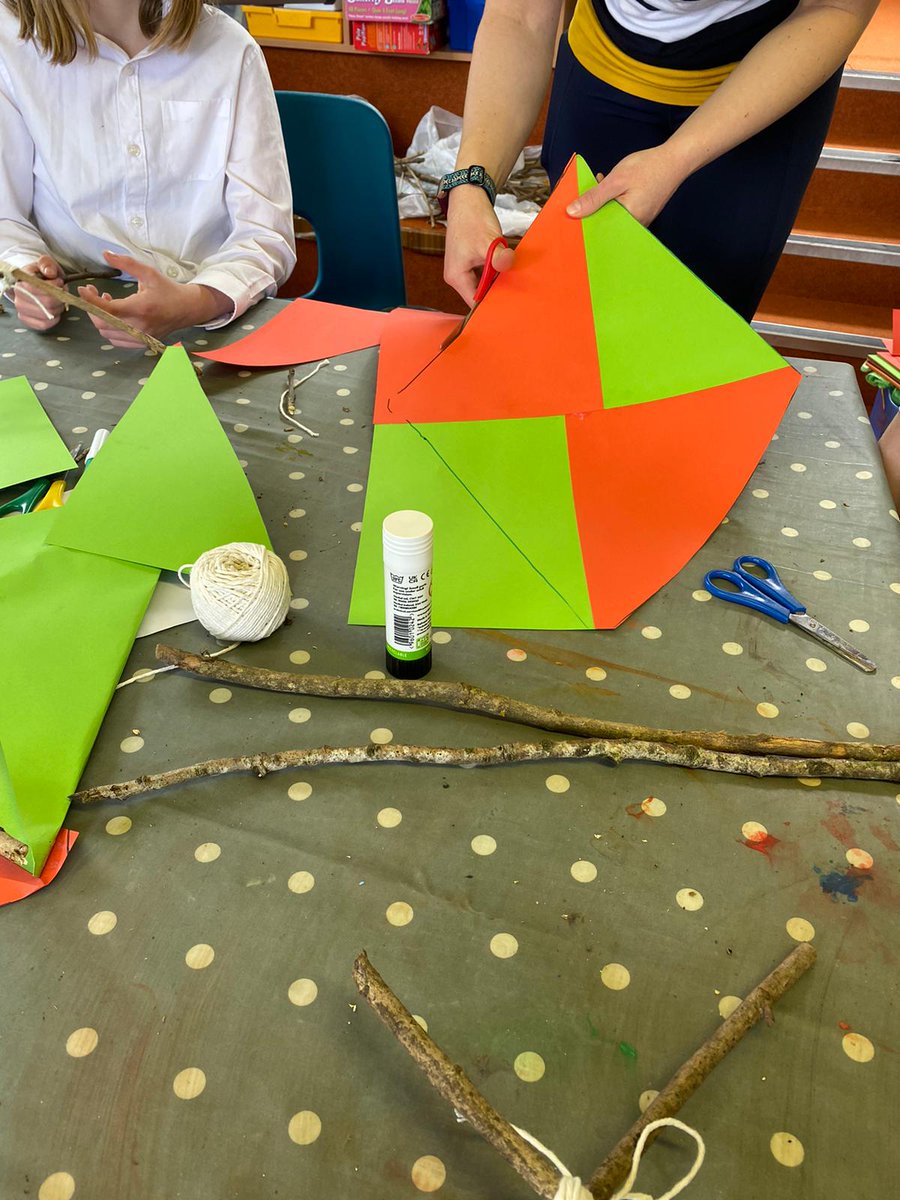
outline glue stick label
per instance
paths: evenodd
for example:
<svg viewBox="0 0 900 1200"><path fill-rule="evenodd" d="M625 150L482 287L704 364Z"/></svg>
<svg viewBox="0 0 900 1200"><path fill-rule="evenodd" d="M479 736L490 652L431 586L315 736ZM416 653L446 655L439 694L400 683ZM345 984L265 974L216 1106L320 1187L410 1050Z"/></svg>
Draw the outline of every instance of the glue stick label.
<svg viewBox="0 0 900 1200"><path fill-rule="evenodd" d="M386 643L389 653L396 658L409 660L425 657L431 645L431 588L432 568L428 567L420 571L409 573L385 570L386 606Z"/></svg>
<svg viewBox="0 0 900 1200"><path fill-rule="evenodd" d="M383 534L385 605L385 634L388 672L395 673L392 662L403 677L415 677L427 671L430 663L433 524L430 517L416 510L398 510L383 519ZM399 668L401 660L426 660L422 663Z"/></svg>

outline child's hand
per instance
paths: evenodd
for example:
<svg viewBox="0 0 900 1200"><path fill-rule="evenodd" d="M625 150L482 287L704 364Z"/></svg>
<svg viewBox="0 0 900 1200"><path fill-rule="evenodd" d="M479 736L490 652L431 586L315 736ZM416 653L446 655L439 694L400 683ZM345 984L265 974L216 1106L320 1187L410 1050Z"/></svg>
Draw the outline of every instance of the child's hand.
<svg viewBox="0 0 900 1200"><path fill-rule="evenodd" d="M202 285L180 283L170 279L154 268L131 257L105 251L104 256L110 265L138 281L137 293L115 300L106 292L102 296L92 284L78 288L81 296L139 329L160 339L176 330L211 322L232 309L232 301L222 293ZM119 348L144 348L142 342L91 314L90 319L104 340Z"/></svg>
<svg viewBox="0 0 900 1200"><path fill-rule="evenodd" d="M31 290L24 283L17 283L13 293L18 319L26 326L34 330L45 331L57 325L65 308L64 303L35 289ZM30 274L38 275L58 287L64 288L63 271L50 255L43 255L40 259L25 266L21 269ZM35 300L35 295L43 307L43 310Z"/></svg>

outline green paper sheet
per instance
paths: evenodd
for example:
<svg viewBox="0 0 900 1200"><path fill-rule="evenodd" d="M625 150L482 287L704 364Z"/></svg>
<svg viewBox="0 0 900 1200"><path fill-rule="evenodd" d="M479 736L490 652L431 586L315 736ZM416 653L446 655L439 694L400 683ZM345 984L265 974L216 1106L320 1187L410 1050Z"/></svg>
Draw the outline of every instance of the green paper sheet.
<svg viewBox="0 0 900 1200"><path fill-rule="evenodd" d="M75 467L74 461L25 377L17 377L0 381L0 489L44 476L56 474Z"/></svg>
<svg viewBox="0 0 900 1200"><path fill-rule="evenodd" d="M65 505L51 538L54 544L175 571L213 547L238 540L271 546L255 498L225 433L201 387L187 354L180 346L167 348L149 379L118 424Z"/></svg>
<svg viewBox="0 0 900 1200"><path fill-rule="evenodd" d="M0 738L9 774L0 776L0 828L29 846L28 872L38 875L67 812L69 796L77 784L158 577L157 570L52 545L45 542L62 509L0 520Z"/></svg>
<svg viewBox="0 0 900 1200"><path fill-rule="evenodd" d="M375 427L365 512L349 619L354 624L384 624L384 608L381 527L384 516L397 509L416 508L429 513L435 525L433 623L443 626L497 627L499 613L504 627L554 629L593 627L572 497L564 417Z"/></svg>
<svg viewBox="0 0 900 1200"><path fill-rule="evenodd" d="M622 407L698 391L782 368L785 361L753 331L747 323L723 302L617 202L611 202L582 222L589 281L594 310L604 409ZM579 188L584 191L596 182L583 158L577 160Z"/></svg>

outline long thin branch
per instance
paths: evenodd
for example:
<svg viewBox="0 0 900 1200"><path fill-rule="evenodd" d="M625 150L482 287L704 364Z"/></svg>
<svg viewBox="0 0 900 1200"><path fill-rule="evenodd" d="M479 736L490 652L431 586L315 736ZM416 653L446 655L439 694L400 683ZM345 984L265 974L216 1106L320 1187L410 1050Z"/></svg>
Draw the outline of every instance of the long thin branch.
<svg viewBox="0 0 900 1200"><path fill-rule="evenodd" d="M783 738L764 735L739 735L722 732L665 730L625 723L604 721L527 703L508 696L491 693L466 683L398 680L375 680L280 672L228 662L214 661L195 653L160 644L156 646L156 658L207 679L274 692L340 698L399 701L426 704L482 714L551 731L592 738L619 738L666 743L741 754L767 754L813 758L829 758L871 761L900 761L900 745L884 745Z"/></svg>
<svg viewBox="0 0 900 1200"><path fill-rule="evenodd" d="M361 994L403 1046L439 1093L501 1154L537 1194L550 1200L555 1196L560 1176L548 1160L528 1143L490 1104L478 1090L461 1067L454 1063L415 1020L372 965L364 951L354 961L353 977Z"/></svg>
<svg viewBox="0 0 900 1200"><path fill-rule="evenodd" d="M160 356L166 348L164 343L93 303L84 299L76 293L71 293L57 287L41 277L11 266L0 259L0 275L21 282L51 298L56 299L67 306L76 308L101 318L106 323L142 341L149 348Z"/></svg>
<svg viewBox="0 0 900 1200"><path fill-rule="evenodd" d="M547 1160L530 1146L478 1091L465 1074L422 1029L362 952L354 962L353 977L361 994L404 1047L432 1084L542 1197L552 1198L556 1193L560 1176ZM817 954L810 943L799 944L751 993L705 1043L685 1062L638 1120L605 1159L587 1186L595 1200L609 1200L628 1173L637 1141L644 1127L660 1117L674 1115L718 1064L772 1005L814 964Z"/></svg>
<svg viewBox="0 0 900 1200"><path fill-rule="evenodd" d="M816 961L816 951L810 942L796 946L774 970L760 982L702 1046L679 1068L639 1118L606 1157L591 1178L588 1187L596 1200L608 1200L628 1175L637 1142L643 1129L654 1121L677 1113L711 1072L771 1007Z"/></svg>
<svg viewBox="0 0 900 1200"><path fill-rule="evenodd" d="M84 789L71 796L73 803L88 804L104 800L124 800L198 779L252 770L259 777L289 768L380 763L412 763L459 768L486 767L547 760L597 760L608 766L638 760L760 777L808 777L900 781L900 763L873 763L828 759L805 759L736 755L659 743L597 739L589 740L510 743L489 747L468 748L370 744L352 747L321 747L216 759L127 781Z"/></svg>

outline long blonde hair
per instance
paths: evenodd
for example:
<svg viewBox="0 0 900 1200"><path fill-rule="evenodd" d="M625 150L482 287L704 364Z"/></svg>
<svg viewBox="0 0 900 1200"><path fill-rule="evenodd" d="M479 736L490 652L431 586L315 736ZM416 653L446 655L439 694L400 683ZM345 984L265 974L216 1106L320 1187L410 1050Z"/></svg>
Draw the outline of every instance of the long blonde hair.
<svg viewBox="0 0 900 1200"><path fill-rule="evenodd" d="M92 58L97 52L97 42L91 25L85 0L4 0L7 6L19 20L19 37L33 41L56 64L70 63L77 53L80 37ZM143 34L152 38L154 46L165 45L181 50L188 44L200 20L204 0L172 0L163 15L163 0L140 0L139 19Z"/></svg>

